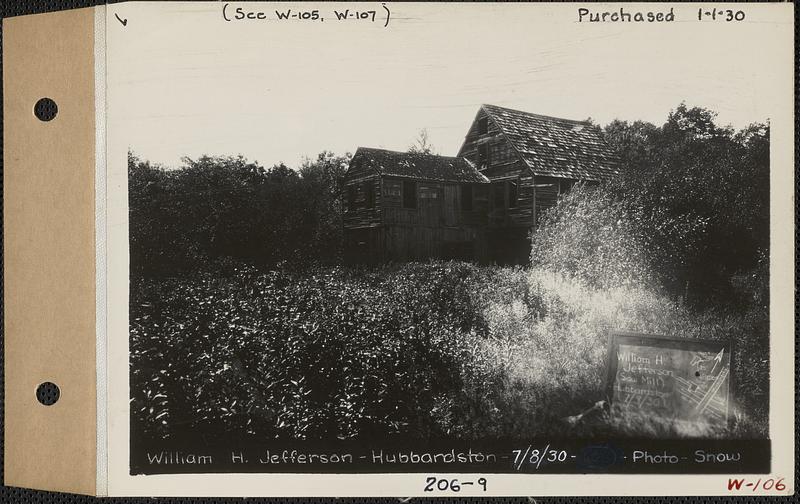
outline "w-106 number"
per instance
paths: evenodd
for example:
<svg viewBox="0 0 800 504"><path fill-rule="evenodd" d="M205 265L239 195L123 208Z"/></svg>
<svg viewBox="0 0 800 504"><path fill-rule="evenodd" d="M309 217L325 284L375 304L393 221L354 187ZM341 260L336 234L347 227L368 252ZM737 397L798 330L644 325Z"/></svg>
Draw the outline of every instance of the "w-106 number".
<svg viewBox="0 0 800 504"><path fill-rule="evenodd" d="M487 479L482 477L474 481L468 481L456 479L449 479L433 477L427 477L424 489L425 492L443 491L460 492L463 487L468 487L476 485L482 488L483 492L487 490Z"/></svg>

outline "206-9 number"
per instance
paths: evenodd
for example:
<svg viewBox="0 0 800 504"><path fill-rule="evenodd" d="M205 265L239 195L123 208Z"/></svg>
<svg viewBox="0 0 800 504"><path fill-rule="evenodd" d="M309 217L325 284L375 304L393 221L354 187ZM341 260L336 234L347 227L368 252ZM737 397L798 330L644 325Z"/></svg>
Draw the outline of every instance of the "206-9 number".
<svg viewBox="0 0 800 504"><path fill-rule="evenodd" d="M471 486L476 485L482 488L483 492L487 490L487 479L482 477L474 481L465 481L457 479L449 479L433 477L427 477L424 492L444 491L460 492L464 486Z"/></svg>

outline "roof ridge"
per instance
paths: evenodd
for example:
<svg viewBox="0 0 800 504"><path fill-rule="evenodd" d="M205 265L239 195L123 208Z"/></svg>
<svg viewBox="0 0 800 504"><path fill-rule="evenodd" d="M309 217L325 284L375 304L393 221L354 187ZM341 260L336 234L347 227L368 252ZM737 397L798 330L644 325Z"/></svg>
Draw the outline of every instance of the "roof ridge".
<svg viewBox="0 0 800 504"><path fill-rule="evenodd" d="M462 156L451 157L434 154L413 153L368 147L358 147L353 159L360 158L372 170L381 175L404 177L411 177L423 180L432 180L473 183L486 182L487 180L468 159Z"/></svg>
<svg viewBox="0 0 800 504"><path fill-rule="evenodd" d="M506 107L490 104L482 104L481 107L486 107L495 108L535 117L553 120L566 122L584 125L592 125L588 120L583 120L569 119L524 111L518 109L514 109Z"/></svg>
<svg viewBox="0 0 800 504"><path fill-rule="evenodd" d="M427 153L416 152L400 151L390 149L360 146L356 148L356 152L359 150L364 150L379 151L393 154L406 155L426 156L443 158L448 159L461 159L464 157L456 156L447 156L439 154Z"/></svg>

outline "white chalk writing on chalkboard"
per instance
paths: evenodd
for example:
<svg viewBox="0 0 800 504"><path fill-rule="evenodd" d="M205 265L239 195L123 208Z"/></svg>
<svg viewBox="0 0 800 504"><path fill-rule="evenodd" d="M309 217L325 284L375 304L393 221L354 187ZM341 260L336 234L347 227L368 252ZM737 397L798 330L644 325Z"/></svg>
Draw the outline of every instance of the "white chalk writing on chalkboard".
<svg viewBox="0 0 800 504"><path fill-rule="evenodd" d="M649 335L614 334L610 354L609 397L616 410L626 414L633 413L666 419L696 422L720 423L728 420L728 397L730 386L730 352L724 343L696 340L681 340Z"/></svg>

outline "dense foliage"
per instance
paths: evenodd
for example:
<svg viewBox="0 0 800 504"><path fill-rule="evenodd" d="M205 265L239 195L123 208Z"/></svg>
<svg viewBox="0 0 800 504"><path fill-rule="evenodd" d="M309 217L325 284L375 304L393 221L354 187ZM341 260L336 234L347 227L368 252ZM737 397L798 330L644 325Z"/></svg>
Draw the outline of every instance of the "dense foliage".
<svg viewBox="0 0 800 504"><path fill-rule="evenodd" d="M579 412L603 397L607 331L618 328L708 338L746 336L751 328L743 318L700 318L671 301L640 287L594 288L570 278L539 269L485 267L453 262L360 268L320 267L302 273L241 271L229 277L209 274L190 279L137 279L131 288L131 361L132 425L148 436L169 437L186 433L214 436L252 434L264 437L310 439L382 436L437 437L525 436L610 431L618 435L637 434L628 426L615 425L612 418L595 425L567 426L561 419ZM766 409L758 407L764 376L751 377L751 361L734 363L734 377L753 386L740 389L735 399L735 423L728 435L766 435Z"/></svg>
<svg viewBox="0 0 800 504"><path fill-rule="evenodd" d="M480 310L466 294L464 280L474 269L463 265L436 269L410 265L399 270L369 270L317 269L302 275L274 272L262 275L251 272L223 278L208 275L193 280L143 281L132 287L131 312L132 384L135 416L146 430L155 429L166 435L188 425L196 433L248 432L277 437L313 438L402 433L425 437L449 431L479 431L487 426L449 417L485 407L486 389L497 385L498 371L471 354L477 350L466 342L482 333Z"/></svg>
<svg viewBox="0 0 800 504"><path fill-rule="evenodd" d="M624 205L630 219L644 241L649 261L663 286L701 307L713 304L746 306L750 299L736 290L734 278L744 272L761 270L768 259L769 231L769 125L754 124L739 132L714 124L715 114L708 110L682 104L670 113L666 123L659 127L640 121L632 123L614 121L604 129L605 138L620 154L622 161L621 175L610 183L609 193Z"/></svg>
<svg viewBox="0 0 800 504"><path fill-rule="evenodd" d="M173 275L211 269L229 270L242 263L258 266L270 266L282 261L302 263L337 261L341 253L341 218L340 185L349 157L323 152L314 160L306 160L297 172L281 164L266 169L241 157L202 157L198 160L184 159L184 163L179 169L166 169L141 160L129 152L130 251L132 272L136 275Z"/></svg>

